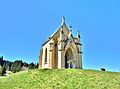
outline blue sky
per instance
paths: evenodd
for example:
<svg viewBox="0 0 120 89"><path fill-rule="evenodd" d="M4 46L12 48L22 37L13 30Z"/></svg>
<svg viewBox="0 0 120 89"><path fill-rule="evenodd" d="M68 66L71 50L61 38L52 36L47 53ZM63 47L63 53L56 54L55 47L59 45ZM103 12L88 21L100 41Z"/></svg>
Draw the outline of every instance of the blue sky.
<svg viewBox="0 0 120 89"><path fill-rule="evenodd" d="M21 59L24 61L29 62L33 62L37 63L38 62L39 52L42 46L41 46L47 39L61 24L61 16L65 16L67 25L72 24L73 28L73 34L76 36L77 31L79 30L81 35L81 43L83 44L82 48L83 54L83 68L86 69L99 69L103 67L110 71L120 71L120 0L66 0L1 0L0 3L0 56L3 55L5 59L13 61L17 59Z"/></svg>

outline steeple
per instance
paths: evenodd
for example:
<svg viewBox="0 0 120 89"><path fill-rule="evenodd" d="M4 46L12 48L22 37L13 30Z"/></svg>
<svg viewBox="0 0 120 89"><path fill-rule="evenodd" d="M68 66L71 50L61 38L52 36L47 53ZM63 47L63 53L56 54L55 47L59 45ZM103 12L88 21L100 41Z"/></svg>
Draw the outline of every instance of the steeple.
<svg viewBox="0 0 120 89"><path fill-rule="evenodd" d="M70 23L69 29L70 27L70 31L72 34L72 25Z"/></svg>
<svg viewBox="0 0 120 89"><path fill-rule="evenodd" d="M80 40L80 33L78 29L77 36L79 42Z"/></svg>
<svg viewBox="0 0 120 89"><path fill-rule="evenodd" d="M65 17L63 15L62 20L62 25L66 24L65 23Z"/></svg>
<svg viewBox="0 0 120 89"><path fill-rule="evenodd" d="M79 39L80 37L80 33L78 29L77 36Z"/></svg>
<svg viewBox="0 0 120 89"><path fill-rule="evenodd" d="M69 29L69 33L68 38L72 35L72 27L70 23Z"/></svg>

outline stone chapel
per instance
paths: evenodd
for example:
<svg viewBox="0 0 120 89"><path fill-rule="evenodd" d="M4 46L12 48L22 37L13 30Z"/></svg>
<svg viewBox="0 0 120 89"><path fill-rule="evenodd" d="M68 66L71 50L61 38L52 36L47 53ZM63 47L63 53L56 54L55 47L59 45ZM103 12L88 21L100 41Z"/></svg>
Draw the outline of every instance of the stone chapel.
<svg viewBox="0 0 120 89"><path fill-rule="evenodd" d="M52 69L56 68L60 69L71 68L77 68L82 69L82 54L81 47L82 45L80 41L80 35L79 30L76 37L73 36L72 31L72 27L70 24L69 29L66 25L65 21L65 17L63 15L62 19L62 23L61 25L54 34L50 36L48 40L42 45L42 48L40 52L39 61L39 69L47 68Z"/></svg>

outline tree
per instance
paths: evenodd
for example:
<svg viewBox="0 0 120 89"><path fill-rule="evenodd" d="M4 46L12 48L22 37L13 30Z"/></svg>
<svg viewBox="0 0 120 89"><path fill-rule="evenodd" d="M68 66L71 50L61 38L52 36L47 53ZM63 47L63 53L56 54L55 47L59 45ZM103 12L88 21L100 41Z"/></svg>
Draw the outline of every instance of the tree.
<svg viewBox="0 0 120 89"><path fill-rule="evenodd" d="M3 66L3 65L5 61L4 62L3 57L4 56L0 57L0 65Z"/></svg>
<svg viewBox="0 0 120 89"><path fill-rule="evenodd" d="M0 76L2 76L2 66L0 64Z"/></svg>
<svg viewBox="0 0 120 89"><path fill-rule="evenodd" d="M2 77L5 73L6 74L7 67L5 63L4 64L2 68Z"/></svg>
<svg viewBox="0 0 120 89"><path fill-rule="evenodd" d="M28 67L30 65L28 63L24 62L23 65L24 67Z"/></svg>
<svg viewBox="0 0 120 89"><path fill-rule="evenodd" d="M19 72L20 71L22 66L23 66L23 64L22 60L17 60L12 64L11 69L11 71L15 73L15 72Z"/></svg>
<svg viewBox="0 0 120 89"><path fill-rule="evenodd" d="M33 62L29 64L29 69L34 69L35 68L35 64Z"/></svg>
<svg viewBox="0 0 120 89"><path fill-rule="evenodd" d="M35 64L35 68L38 68L39 64L37 64L39 63Z"/></svg>
<svg viewBox="0 0 120 89"><path fill-rule="evenodd" d="M9 71L11 71L11 69L13 62L9 62Z"/></svg>
<svg viewBox="0 0 120 89"><path fill-rule="evenodd" d="M6 64L4 62L3 66L0 66L0 74L2 77L5 73L6 75Z"/></svg>

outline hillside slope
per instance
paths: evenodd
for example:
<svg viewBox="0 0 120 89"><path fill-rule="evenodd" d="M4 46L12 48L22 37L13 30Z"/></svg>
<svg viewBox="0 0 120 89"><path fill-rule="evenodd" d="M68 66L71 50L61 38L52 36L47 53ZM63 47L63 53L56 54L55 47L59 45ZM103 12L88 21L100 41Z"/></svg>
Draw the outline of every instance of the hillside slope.
<svg viewBox="0 0 120 89"><path fill-rule="evenodd" d="M65 69L57 70L59 69L49 70L39 70L35 69L37 70L29 70L20 72L9 76L1 77L0 78L0 89L120 89L120 73L108 72L104 72L92 70L88 70L70 69Z"/></svg>

